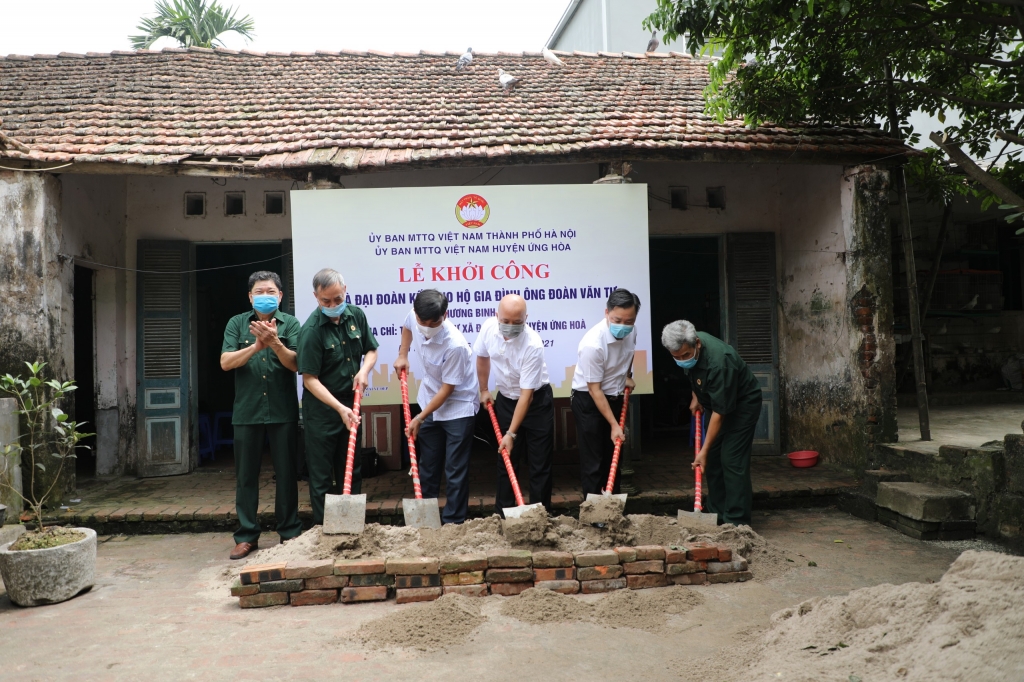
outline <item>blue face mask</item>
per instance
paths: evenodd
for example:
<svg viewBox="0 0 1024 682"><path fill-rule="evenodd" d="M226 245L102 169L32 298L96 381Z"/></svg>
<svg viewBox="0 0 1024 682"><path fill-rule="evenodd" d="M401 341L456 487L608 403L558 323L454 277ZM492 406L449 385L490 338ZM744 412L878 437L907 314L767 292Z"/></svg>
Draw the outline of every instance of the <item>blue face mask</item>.
<svg viewBox="0 0 1024 682"><path fill-rule="evenodd" d="M276 295L262 294L253 296L253 307L258 313L265 314L269 314L274 312L278 309L279 305L278 297Z"/></svg>
<svg viewBox="0 0 1024 682"><path fill-rule="evenodd" d="M331 318L336 318L340 317L347 307L347 301L341 303L341 304L332 308L328 308L321 306L322 313Z"/></svg>
<svg viewBox="0 0 1024 682"><path fill-rule="evenodd" d="M692 368L696 365L699 353L695 352L694 356L686 360L682 360L674 359L675 363L680 367L686 369Z"/></svg>
<svg viewBox="0 0 1024 682"><path fill-rule="evenodd" d="M623 339L633 331L635 325L609 324L609 330L612 336L617 339Z"/></svg>

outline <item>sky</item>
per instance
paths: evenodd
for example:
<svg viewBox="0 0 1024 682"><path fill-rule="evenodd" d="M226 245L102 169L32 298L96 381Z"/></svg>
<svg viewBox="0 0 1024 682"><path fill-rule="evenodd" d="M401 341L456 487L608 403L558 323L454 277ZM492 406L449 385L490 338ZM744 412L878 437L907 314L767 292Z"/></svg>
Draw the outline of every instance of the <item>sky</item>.
<svg viewBox="0 0 1024 682"><path fill-rule="evenodd" d="M247 44L235 34L224 34L226 48L265 51L301 51L353 49L374 49L386 51L452 50L462 52L469 46L480 52L540 50L566 8L569 0L346 0L322 1L294 0L227 0L221 2L255 19L256 39ZM128 36L134 34L140 18L153 13L154 0L46 0L24 1L4 0L0 28L0 54L55 54L63 51L81 53L131 49ZM177 46L172 39L162 39L154 48Z"/></svg>

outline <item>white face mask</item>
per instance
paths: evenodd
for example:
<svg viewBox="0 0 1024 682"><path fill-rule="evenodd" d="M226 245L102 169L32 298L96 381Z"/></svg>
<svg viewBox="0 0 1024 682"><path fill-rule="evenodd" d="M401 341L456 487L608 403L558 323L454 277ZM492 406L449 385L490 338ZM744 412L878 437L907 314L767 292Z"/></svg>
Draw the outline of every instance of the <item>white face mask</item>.
<svg viewBox="0 0 1024 682"><path fill-rule="evenodd" d="M443 327L443 321L442 324L435 327L428 327L424 325L417 323L417 327L427 340L431 339L439 333Z"/></svg>
<svg viewBox="0 0 1024 682"><path fill-rule="evenodd" d="M499 333L505 338L509 340L515 339L523 333L526 324L509 324L499 323L498 325Z"/></svg>

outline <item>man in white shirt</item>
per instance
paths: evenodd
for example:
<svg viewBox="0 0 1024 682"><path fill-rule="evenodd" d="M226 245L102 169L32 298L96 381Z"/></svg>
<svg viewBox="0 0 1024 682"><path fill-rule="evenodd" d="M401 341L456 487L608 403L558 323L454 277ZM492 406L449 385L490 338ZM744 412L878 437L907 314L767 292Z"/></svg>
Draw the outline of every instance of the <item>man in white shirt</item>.
<svg viewBox="0 0 1024 682"><path fill-rule="evenodd" d="M481 403L490 403L489 378L493 367L496 392L494 407L498 421L504 435L498 449L499 455L503 448L508 450L517 476L522 462L527 462L529 467L529 503L542 503L550 512L552 488L551 465L554 435L553 396L545 360L543 339L527 324L527 304L521 296L510 294L501 299L495 316L484 323L474 344ZM517 506L503 459L498 458L496 508L500 515L504 508Z"/></svg>
<svg viewBox="0 0 1024 682"><path fill-rule="evenodd" d="M625 386L634 387L631 372L637 336L634 326L640 307L639 297L625 289L617 289L608 297L604 319L586 332L578 347L578 360L573 379L571 404L575 419L580 460L583 494L599 494L607 483L615 442L625 437L619 423ZM619 476L614 483L613 493L619 493Z"/></svg>
<svg viewBox="0 0 1024 682"><path fill-rule="evenodd" d="M403 324L399 355L393 366L397 372L409 367L408 356L410 348L420 355L424 371L417 400L423 410L411 420L406 430L407 437L416 442L424 498L437 498L440 489L442 466L446 479L446 502L442 515L442 523L463 523L468 515L468 471L476 414L479 408L477 377L474 371L471 347L462 334L447 318L448 300L440 291L429 289L417 293L413 307Z"/></svg>

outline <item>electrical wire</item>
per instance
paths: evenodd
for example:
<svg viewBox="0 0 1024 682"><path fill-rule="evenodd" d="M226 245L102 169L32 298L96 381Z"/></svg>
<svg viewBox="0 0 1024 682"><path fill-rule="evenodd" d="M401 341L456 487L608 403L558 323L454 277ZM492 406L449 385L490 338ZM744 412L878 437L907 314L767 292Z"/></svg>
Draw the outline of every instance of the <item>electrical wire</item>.
<svg viewBox="0 0 1024 682"><path fill-rule="evenodd" d="M124 267L95 262L64 254L65 257L70 258L76 262L95 266L103 268L145 274L189 274L201 272L213 271L259 264L282 259L286 256L292 255L292 251L274 257L251 262L212 267L178 271L162 271L144 270Z"/></svg>

